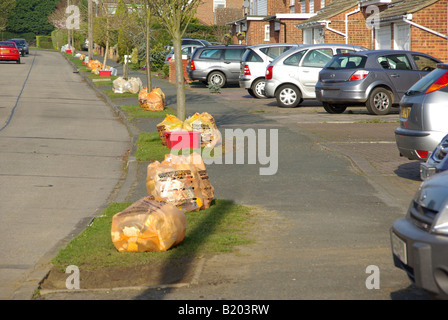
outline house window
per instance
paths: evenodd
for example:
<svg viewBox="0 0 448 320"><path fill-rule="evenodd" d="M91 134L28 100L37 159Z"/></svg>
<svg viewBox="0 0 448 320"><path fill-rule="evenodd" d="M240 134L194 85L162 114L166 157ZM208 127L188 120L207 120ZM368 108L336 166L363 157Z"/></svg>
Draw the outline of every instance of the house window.
<svg viewBox="0 0 448 320"><path fill-rule="evenodd" d="M213 0L213 12L215 12L215 9L218 8L226 8L226 0Z"/></svg>
<svg viewBox="0 0 448 320"><path fill-rule="evenodd" d="M310 9L309 13L314 13L314 0L311 0L310 3Z"/></svg>
<svg viewBox="0 0 448 320"><path fill-rule="evenodd" d="M289 4L290 13L295 13L295 0L290 0L290 6Z"/></svg>
<svg viewBox="0 0 448 320"><path fill-rule="evenodd" d="M323 9L325 6L325 0L321 0L321 4L320 8Z"/></svg>
<svg viewBox="0 0 448 320"><path fill-rule="evenodd" d="M270 25L268 24L266 25L265 26L265 30L264 41L270 41Z"/></svg>
<svg viewBox="0 0 448 320"><path fill-rule="evenodd" d="M394 49L397 50L410 50L410 25L408 24L394 24Z"/></svg>
<svg viewBox="0 0 448 320"><path fill-rule="evenodd" d="M306 5L305 0L301 0L301 13L306 13Z"/></svg>

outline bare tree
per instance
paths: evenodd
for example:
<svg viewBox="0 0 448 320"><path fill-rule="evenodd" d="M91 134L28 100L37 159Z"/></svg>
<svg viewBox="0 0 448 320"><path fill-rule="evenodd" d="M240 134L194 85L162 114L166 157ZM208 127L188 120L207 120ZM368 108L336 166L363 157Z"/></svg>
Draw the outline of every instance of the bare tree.
<svg viewBox="0 0 448 320"><path fill-rule="evenodd" d="M186 114L185 91L185 86L183 74L183 66L181 48L181 39L188 25L196 12L196 10L201 1L202 0L156 0L152 2L154 15L160 18L162 23L173 39L175 63L177 98L177 115L180 120L185 120Z"/></svg>

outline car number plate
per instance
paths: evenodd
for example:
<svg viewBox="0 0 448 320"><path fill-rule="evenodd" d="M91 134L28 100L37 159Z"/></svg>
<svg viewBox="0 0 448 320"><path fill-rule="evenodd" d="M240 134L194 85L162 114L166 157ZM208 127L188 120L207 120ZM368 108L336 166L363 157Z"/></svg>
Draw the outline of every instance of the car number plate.
<svg viewBox="0 0 448 320"><path fill-rule="evenodd" d="M407 257L406 242L401 239L400 239L393 231L391 235L392 249L393 253L406 265L407 265Z"/></svg>
<svg viewBox="0 0 448 320"><path fill-rule="evenodd" d="M400 117L406 119L409 117L410 112L410 108L406 107L401 107L400 112Z"/></svg>
<svg viewBox="0 0 448 320"><path fill-rule="evenodd" d="M11 51L9 50L0 50L0 53L8 53Z"/></svg>

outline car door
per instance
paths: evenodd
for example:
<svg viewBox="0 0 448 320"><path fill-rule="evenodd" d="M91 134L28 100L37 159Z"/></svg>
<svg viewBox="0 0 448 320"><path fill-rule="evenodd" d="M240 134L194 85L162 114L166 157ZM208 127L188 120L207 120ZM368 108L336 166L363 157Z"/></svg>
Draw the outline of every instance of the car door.
<svg viewBox="0 0 448 320"><path fill-rule="evenodd" d="M334 53L332 48L323 48L310 49L303 58L298 71L298 80L302 85L302 89L304 97L309 98L315 97L315 86L318 80L319 73L322 69L331 59Z"/></svg>
<svg viewBox="0 0 448 320"><path fill-rule="evenodd" d="M245 48L229 48L224 50L223 65L223 70L226 74L228 80L237 80L239 79L240 71L240 63L243 55L245 51Z"/></svg>
<svg viewBox="0 0 448 320"><path fill-rule="evenodd" d="M383 68L392 87L398 95L395 99L395 103L399 102L406 91L416 82L421 78L420 72L413 67L410 61L411 61L409 57L406 53L402 53L396 54L385 55L378 58L378 61Z"/></svg>

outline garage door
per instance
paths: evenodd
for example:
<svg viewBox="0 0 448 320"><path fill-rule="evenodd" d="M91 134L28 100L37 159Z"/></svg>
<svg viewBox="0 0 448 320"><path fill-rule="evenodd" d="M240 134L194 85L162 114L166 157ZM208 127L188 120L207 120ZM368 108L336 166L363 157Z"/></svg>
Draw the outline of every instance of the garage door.
<svg viewBox="0 0 448 320"><path fill-rule="evenodd" d="M390 25L386 25L374 30L375 31L375 49L379 50L380 49L391 49L391 27Z"/></svg>
<svg viewBox="0 0 448 320"><path fill-rule="evenodd" d="M406 23L404 24L395 24L394 27L394 49L397 50L410 50L410 25Z"/></svg>

